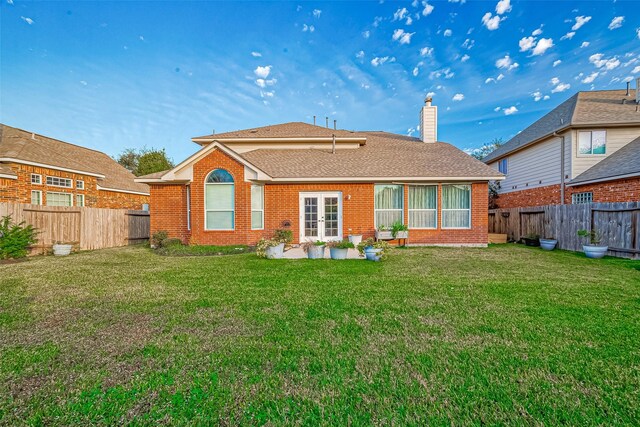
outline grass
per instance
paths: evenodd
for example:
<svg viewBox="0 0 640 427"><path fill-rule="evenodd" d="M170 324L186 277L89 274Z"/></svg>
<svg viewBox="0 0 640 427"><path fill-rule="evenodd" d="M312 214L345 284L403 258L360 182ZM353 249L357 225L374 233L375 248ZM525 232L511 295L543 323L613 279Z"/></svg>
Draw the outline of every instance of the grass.
<svg viewBox="0 0 640 427"><path fill-rule="evenodd" d="M233 255L252 252L256 249L245 245L216 246L214 245L192 245L192 246L180 244L171 244L156 250L158 254L172 256L203 256L226 255Z"/></svg>
<svg viewBox="0 0 640 427"><path fill-rule="evenodd" d="M0 266L0 425L179 424L427 425L476 425L480 424L553 425L636 424L640 417L640 263L616 259L588 260L581 254L502 244L488 249L414 248L394 251L385 262L310 260L263 260L252 254L222 257L161 257L142 247L87 252L63 258L49 257Z"/></svg>

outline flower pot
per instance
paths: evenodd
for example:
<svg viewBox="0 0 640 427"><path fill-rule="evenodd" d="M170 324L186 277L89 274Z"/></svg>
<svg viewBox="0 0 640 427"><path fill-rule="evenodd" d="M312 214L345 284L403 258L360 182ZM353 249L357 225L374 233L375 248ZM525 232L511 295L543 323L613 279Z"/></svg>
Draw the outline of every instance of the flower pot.
<svg viewBox="0 0 640 427"><path fill-rule="evenodd" d="M372 261L376 261L376 262L380 261L382 249L378 248L369 247L365 249L365 256L367 260Z"/></svg>
<svg viewBox="0 0 640 427"><path fill-rule="evenodd" d="M265 251L266 257L268 259L277 259L282 258L285 244L283 243L278 244L280 245L267 247Z"/></svg>
<svg viewBox="0 0 640 427"><path fill-rule="evenodd" d="M342 260L347 259L348 251L347 247L343 249L341 248L330 248L330 255L331 259Z"/></svg>
<svg viewBox="0 0 640 427"><path fill-rule="evenodd" d="M381 231L377 230L379 231L375 231L375 238L379 240L393 240L393 236L391 231Z"/></svg>
<svg viewBox="0 0 640 427"><path fill-rule="evenodd" d="M542 249L549 251L553 250L556 246L557 244L557 240L555 239L540 239L539 242Z"/></svg>
<svg viewBox="0 0 640 427"><path fill-rule="evenodd" d="M307 254L309 260L310 259L322 259L324 258L325 250L325 245L319 246L314 245L314 246L309 247Z"/></svg>
<svg viewBox="0 0 640 427"><path fill-rule="evenodd" d="M56 256L66 256L70 254L72 249L72 245L70 244L54 244L53 247L53 254Z"/></svg>
<svg viewBox="0 0 640 427"><path fill-rule="evenodd" d="M583 250L587 258L599 259L605 256L608 250L608 246L583 245Z"/></svg>
<svg viewBox="0 0 640 427"><path fill-rule="evenodd" d="M398 231L396 234L395 239L408 239L408 231Z"/></svg>
<svg viewBox="0 0 640 427"><path fill-rule="evenodd" d="M356 246L361 243L362 239L362 235L349 235L348 238L348 240Z"/></svg>

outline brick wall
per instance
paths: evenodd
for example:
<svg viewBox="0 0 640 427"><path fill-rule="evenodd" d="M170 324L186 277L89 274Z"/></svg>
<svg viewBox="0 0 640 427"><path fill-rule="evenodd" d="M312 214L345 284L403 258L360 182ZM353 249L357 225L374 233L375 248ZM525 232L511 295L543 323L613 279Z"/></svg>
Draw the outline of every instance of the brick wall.
<svg viewBox="0 0 640 427"><path fill-rule="evenodd" d="M31 190L38 190L42 192L42 204L46 205L46 192L71 193L73 196L73 203L76 204L75 195L81 194L85 196L85 206L89 207L108 208L141 209L143 204L149 203L149 196L101 190L97 190L98 181L96 177L27 165L13 163L9 165L18 176L18 180L0 179L0 202L8 202L31 203ZM65 178L73 180L73 188L69 188L46 185L46 176ZM31 184L31 174L41 175L41 184ZM77 189L76 184L77 179L84 181L84 189Z"/></svg>
<svg viewBox="0 0 640 427"><path fill-rule="evenodd" d="M573 193L588 192L593 192L593 202L631 202L640 201L640 177L612 181L578 186L567 187L565 191L566 203L571 203L571 196Z"/></svg>
<svg viewBox="0 0 640 427"><path fill-rule="evenodd" d="M185 243L189 243L190 237L190 233L187 227L187 187L181 184L171 185L162 185L150 184L150 190L151 200L153 201L150 205L150 229L151 235L159 231L167 231L171 237L179 238Z"/></svg>
<svg viewBox="0 0 640 427"><path fill-rule="evenodd" d="M505 193L501 193L497 200L497 204L498 208L528 207L529 206L540 206L554 204L560 204L561 199L560 184Z"/></svg>

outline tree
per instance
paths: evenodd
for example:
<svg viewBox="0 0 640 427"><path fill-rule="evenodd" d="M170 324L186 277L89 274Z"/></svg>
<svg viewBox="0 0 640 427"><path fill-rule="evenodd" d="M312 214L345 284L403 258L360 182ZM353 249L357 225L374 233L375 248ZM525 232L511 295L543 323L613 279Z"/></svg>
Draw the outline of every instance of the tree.
<svg viewBox="0 0 640 427"><path fill-rule="evenodd" d="M474 150L469 154L473 157L479 160L483 159L492 152L504 144L502 138L495 138L487 144L486 144L479 148Z"/></svg>
<svg viewBox="0 0 640 427"><path fill-rule="evenodd" d="M174 164L163 149L148 148L144 147L138 150L131 148L126 149L115 158L117 162L135 175L140 176L173 168Z"/></svg>

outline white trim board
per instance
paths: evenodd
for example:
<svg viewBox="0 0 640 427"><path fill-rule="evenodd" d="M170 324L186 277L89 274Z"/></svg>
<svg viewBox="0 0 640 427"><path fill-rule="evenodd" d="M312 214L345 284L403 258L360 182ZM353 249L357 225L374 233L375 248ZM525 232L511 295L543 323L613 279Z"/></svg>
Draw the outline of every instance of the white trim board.
<svg viewBox="0 0 640 427"><path fill-rule="evenodd" d="M84 171L72 169L65 168L52 165L33 162L12 158L0 158L0 162L9 162L28 165L56 170L90 176L101 178L105 178L105 175Z"/></svg>

